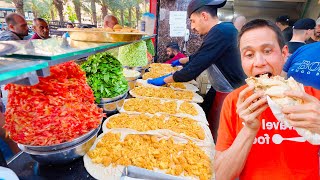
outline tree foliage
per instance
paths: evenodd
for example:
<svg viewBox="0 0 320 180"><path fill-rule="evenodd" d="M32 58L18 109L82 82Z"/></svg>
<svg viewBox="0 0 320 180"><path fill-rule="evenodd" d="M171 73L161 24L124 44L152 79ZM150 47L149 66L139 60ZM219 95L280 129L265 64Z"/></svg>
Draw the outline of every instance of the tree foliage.
<svg viewBox="0 0 320 180"><path fill-rule="evenodd" d="M106 14L111 14L117 17L119 21L119 23L125 26L136 27L138 22L141 18L141 14L148 10L148 6L146 6L146 0L5 0L5 1L14 3L16 7L18 13L24 13L24 11L32 11L35 17L39 17L43 18L47 20L54 20L58 17L61 22L65 20L65 16L68 15L69 19L68 20L73 22L77 20L80 24L85 13L89 14L92 20L92 24L96 24L99 19L103 18ZM101 9L97 9L98 4L100 5ZM66 2L72 2L72 6Z"/></svg>
<svg viewBox="0 0 320 180"><path fill-rule="evenodd" d="M76 22L74 21L77 20L77 16L73 8L69 5L67 5L65 15L69 16L68 17L68 20L72 22L72 23Z"/></svg>

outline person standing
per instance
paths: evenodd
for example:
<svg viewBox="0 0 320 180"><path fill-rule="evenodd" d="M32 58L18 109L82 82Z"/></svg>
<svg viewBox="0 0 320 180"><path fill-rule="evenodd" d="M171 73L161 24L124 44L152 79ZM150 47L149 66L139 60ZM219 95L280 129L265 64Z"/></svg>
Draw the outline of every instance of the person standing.
<svg viewBox="0 0 320 180"><path fill-rule="evenodd" d="M219 23L219 20L217 16L217 8L223 7L227 1L223 0L192 0L188 6L187 14L191 22L191 28L199 34L205 37L202 44L198 51L186 58L182 58L172 62L173 66L184 64L184 66L180 71L176 71L173 75L165 76L153 79L149 79L148 83L159 86L161 86L167 83L178 82L187 82L192 80L199 76L203 71L207 70L210 82L212 87L216 92L214 99L209 99L212 94L207 94L204 101L213 104L207 109L210 109L208 116L209 125L214 138L216 138L216 132L218 127L220 111L224 97L230 92L244 83L245 75L241 67L239 51L237 47L237 36L238 32L232 23Z"/></svg>
<svg viewBox="0 0 320 180"><path fill-rule="evenodd" d="M314 32L311 36L306 42L308 44L316 42L319 42L320 40L320 16L316 21L316 26L314 30Z"/></svg>
<svg viewBox="0 0 320 180"><path fill-rule="evenodd" d="M320 42L314 42L316 43L308 44L300 48L288 58L283 68L282 76L287 77L292 77L297 81L307 86L311 86L315 88L320 90Z"/></svg>
<svg viewBox="0 0 320 180"><path fill-rule="evenodd" d="M34 34L30 39L30 40L37 39L46 39L50 38L49 34L50 30L49 32L49 27L47 23L44 19L40 18L35 18L33 21L33 29L35 33Z"/></svg>
<svg viewBox="0 0 320 180"><path fill-rule="evenodd" d="M276 25L280 28L285 39L285 42L289 42L291 40L293 33L292 27L290 26L289 25L290 20L289 16L285 15L284 16L280 16L276 18Z"/></svg>
<svg viewBox="0 0 320 180"><path fill-rule="evenodd" d="M118 21L116 17L112 15L106 15L104 18L104 28L108 28L108 27L112 29L113 29L113 28L117 23L118 25Z"/></svg>
<svg viewBox="0 0 320 180"><path fill-rule="evenodd" d="M0 41L22 40L24 39L24 37L28 35L28 28L26 20L19 14L15 13L11 13L5 17L5 20L7 24L8 28L8 30L2 31L0 34Z"/></svg>
<svg viewBox="0 0 320 180"><path fill-rule="evenodd" d="M267 99L263 92L254 91L254 86L245 85L235 90L227 96L224 102L221 114L219 130L214 163L215 169L216 180L232 180L238 178L241 180L319 180L319 145L313 145L306 141L289 141L301 137L294 128L288 128L284 124L279 122L273 114L267 103ZM270 21L260 19L256 19L247 23L242 29L239 35L239 46L241 54L241 59L243 68L248 77L257 77L264 74L275 76L280 75L284 64L288 55L288 48L285 44L284 39L280 30L275 24ZM281 109L283 113L288 120L290 125L296 128L304 128L315 133L320 133L320 91L316 90L311 87L305 87L305 92L293 91L286 91L283 95L293 98L299 98L305 103L301 105L287 106ZM282 141L278 142L276 137L283 137Z"/></svg>
<svg viewBox="0 0 320 180"><path fill-rule="evenodd" d="M316 24L314 20L309 18L304 18L306 19L301 19L296 22L293 27L293 34L292 38L288 43L289 53L292 54L300 47L305 45L307 40L309 39L314 32L314 29Z"/></svg>
<svg viewBox="0 0 320 180"><path fill-rule="evenodd" d="M71 23L67 23L67 24L66 28L70 29L68 28L74 28L74 25ZM65 33L61 36L65 38L70 38L70 36L68 32Z"/></svg>
<svg viewBox="0 0 320 180"><path fill-rule="evenodd" d="M241 29L246 22L247 21L245 17L243 16L238 16L233 19L233 23L236 28L238 31L239 33Z"/></svg>
<svg viewBox="0 0 320 180"><path fill-rule="evenodd" d="M174 61L180 59L180 58L184 58L186 57L182 52L181 54L180 49L178 43L174 42L169 43L166 47L166 52L169 58L172 58L167 61L164 63L170 64Z"/></svg>

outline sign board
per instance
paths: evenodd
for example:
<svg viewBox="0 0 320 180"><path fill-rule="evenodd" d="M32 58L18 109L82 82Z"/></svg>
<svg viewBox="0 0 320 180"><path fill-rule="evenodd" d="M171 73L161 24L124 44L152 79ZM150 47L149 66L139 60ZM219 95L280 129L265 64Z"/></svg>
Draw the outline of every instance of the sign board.
<svg viewBox="0 0 320 180"><path fill-rule="evenodd" d="M170 11L169 23L170 27L170 37L183 37L185 36L186 26L187 12L185 11Z"/></svg>

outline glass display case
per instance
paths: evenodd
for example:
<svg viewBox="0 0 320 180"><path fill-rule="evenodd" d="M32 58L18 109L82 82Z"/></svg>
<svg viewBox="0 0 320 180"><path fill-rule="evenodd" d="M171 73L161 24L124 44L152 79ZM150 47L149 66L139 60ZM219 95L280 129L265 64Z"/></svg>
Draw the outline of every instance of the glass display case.
<svg viewBox="0 0 320 180"><path fill-rule="evenodd" d="M90 56L90 55L94 54L125 45L132 43L137 41L129 42L103 43L85 42L68 40L64 38L52 38L47 40L19 41L10 41L2 42L2 44L6 44L9 46L14 46L16 50L0 57L0 85L10 83L14 83L28 85L35 85L38 81L38 76L48 76L50 72L49 71L49 67L57 64ZM140 40L146 40L151 38L155 36L145 36Z"/></svg>

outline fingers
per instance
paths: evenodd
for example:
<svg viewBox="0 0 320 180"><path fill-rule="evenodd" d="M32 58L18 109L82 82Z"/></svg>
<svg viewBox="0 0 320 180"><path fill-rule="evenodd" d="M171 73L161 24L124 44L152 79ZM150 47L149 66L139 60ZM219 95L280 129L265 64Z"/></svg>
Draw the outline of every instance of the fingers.
<svg viewBox="0 0 320 180"><path fill-rule="evenodd" d="M245 97L249 92L253 91L254 87L253 86L249 86L247 87L240 92L239 97L237 102L237 106L238 106L244 101Z"/></svg>
<svg viewBox="0 0 320 180"><path fill-rule="evenodd" d="M268 107L268 105L266 104L262 106L261 106L258 108L252 113L247 115L243 118L242 119L246 122L244 123L251 125L249 124L255 123L256 119L260 116L261 113L265 111Z"/></svg>
<svg viewBox="0 0 320 180"><path fill-rule="evenodd" d="M317 113L309 112L307 113L295 113L285 114L286 119L293 121L317 121L318 117L317 119L318 114ZM320 119L319 120L320 122Z"/></svg>
<svg viewBox="0 0 320 180"><path fill-rule="evenodd" d="M262 96L265 95L261 92L257 93L255 93L244 100L244 102L243 102L237 106L237 113L240 114L240 112L246 110L246 112L254 111L255 109L261 105L266 102L266 98ZM258 101L260 102L257 104L256 104ZM239 99L241 98L239 95ZM262 100L263 101L260 101L258 100Z"/></svg>
<svg viewBox="0 0 320 180"><path fill-rule="evenodd" d="M318 103L309 103L305 104L292 106L288 106L283 108L282 111L284 114L295 113L302 113L311 112L320 113L319 110L320 112L320 104Z"/></svg>
<svg viewBox="0 0 320 180"><path fill-rule="evenodd" d="M310 121L293 121L288 119L288 123L292 126L298 128L302 128L307 129L313 132L319 133L320 129L319 130L320 122L318 121L314 121L316 120Z"/></svg>
<svg viewBox="0 0 320 180"><path fill-rule="evenodd" d="M285 90L284 95L295 98L299 98L303 100L305 102L319 102L319 100L315 97L308 94L304 92L296 91L286 91Z"/></svg>

